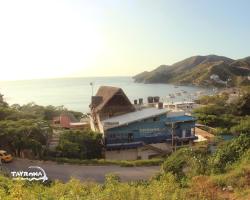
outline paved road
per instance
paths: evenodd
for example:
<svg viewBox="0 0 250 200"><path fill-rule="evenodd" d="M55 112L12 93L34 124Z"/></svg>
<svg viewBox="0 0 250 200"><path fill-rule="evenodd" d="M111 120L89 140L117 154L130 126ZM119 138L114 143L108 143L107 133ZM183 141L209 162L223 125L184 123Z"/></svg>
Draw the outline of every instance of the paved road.
<svg viewBox="0 0 250 200"><path fill-rule="evenodd" d="M42 167L45 171L49 179L53 180L58 179L62 181L68 181L72 177L85 181L87 180L94 181L101 183L105 182L104 181L105 174L112 173L119 175L122 181L143 180L148 179L158 172L160 168L159 166L141 167L122 167L113 165L107 166L91 166L83 165L63 164L59 164L55 162L49 161L39 161L24 159L16 159L11 163L3 164L3 167L10 171L26 170L30 166L38 166Z"/></svg>

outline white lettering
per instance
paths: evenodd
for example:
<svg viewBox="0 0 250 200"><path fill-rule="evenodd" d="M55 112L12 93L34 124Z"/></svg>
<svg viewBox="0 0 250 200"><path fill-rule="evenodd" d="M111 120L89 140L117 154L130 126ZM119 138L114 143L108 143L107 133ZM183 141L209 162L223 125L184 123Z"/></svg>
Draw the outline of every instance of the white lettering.
<svg viewBox="0 0 250 200"><path fill-rule="evenodd" d="M16 174L16 172L11 172L12 176L15 176Z"/></svg>
<svg viewBox="0 0 250 200"><path fill-rule="evenodd" d="M43 182L47 180L48 180L48 178L45 172L41 167L35 166L30 166L29 169L33 169L33 172L23 171L11 171L11 174L14 179L29 180L29 181L36 180L42 180ZM18 178L15 178L16 177Z"/></svg>

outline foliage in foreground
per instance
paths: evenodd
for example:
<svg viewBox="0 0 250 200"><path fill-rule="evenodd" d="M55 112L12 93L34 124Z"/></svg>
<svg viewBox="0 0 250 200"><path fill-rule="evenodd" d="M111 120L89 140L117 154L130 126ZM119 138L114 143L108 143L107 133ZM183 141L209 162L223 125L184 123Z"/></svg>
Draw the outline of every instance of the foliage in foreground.
<svg viewBox="0 0 250 200"><path fill-rule="evenodd" d="M210 155L204 150L199 150L181 149L169 156L166 160L162 167L162 172L149 181L121 182L119 177L113 174L106 176L106 180L104 184L100 184L91 182L83 182L73 179L67 183L55 182L43 184L38 182L33 183L21 181L14 181L6 177L0 176L0 199L18 199L22 200L39 199L49 199L53 200L60 199L83 199L90 200L94 199L101 200L116 199L123 200L184 200L188 199L193 200L208 200L237 199L241 200L250 199L250 145L249 147L250 136L243 135L231 141L220 146L214 155ZM223 169L215 173L209 169L217 168L216 162L224 162ZM225 157L232 160L225 159Z"/></svg>
<svg viewBox="0 0 250 200"><path fill-rule="evenodd" d="M184 187L172 173L165 173L157 178L152 179L148 181L142 181L126 183L120 182L120 179L114 175L110 175L106 177L106 181L103 185L91 182L81 182L78 180L73 179L67 183L55 182L51 183L51 185L45 185L37 183L33 183L18 181L14 181L0 176L0 199L18 199L22 200L45 199L49 199L53 200L60 199L83 199L90 200L94 199L105 200L111 199L130 200L173 200L184 200L188 199L193 200L204 200L237 199L242 200L249 199L250 193L250 185L249 181L250 167L249 161L240 172L236 167L224 174L208 176L204 175L195 176L187 180L187 183Z"/></svg>

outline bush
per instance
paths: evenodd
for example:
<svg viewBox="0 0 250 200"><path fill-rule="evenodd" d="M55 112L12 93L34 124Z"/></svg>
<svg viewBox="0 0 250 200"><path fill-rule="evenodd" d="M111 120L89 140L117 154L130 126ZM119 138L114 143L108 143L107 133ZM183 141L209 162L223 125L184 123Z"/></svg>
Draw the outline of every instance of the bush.
<svg viewBox="0 0 250 200"><path fill-rule="evenodd" d="M240 135L239 137L227 142L223 145L219 147L218 148L215 153L210 159L210 169L212 173L220 173L225 172L226 167L237 161L241 156L242 155L249 149L250 145L250 136L246 135Z"/></svg>
<svg viewBox="0 0 250 200"><path fill-rule="evenodd" d="M86 160L76 159L61 157L53 158L55 157L45 157L42 159L46 160L50 160L55 161L59 163L67 163L74 164L93 165L118 165L123 167L127 167L144 166L158 166L163 163L163 159L159 159L141 160L130 161L122 160L115 160L97 159L90 159Z"/></svg>
<svg viewBox="0 0 250 200"><path fill-rule="evenodd" d="M249 134L250 136L250 117L246 117L245 119L242 119L238 125L231 127L230 131L235 134L239 135L240 134Z"/></svg>
<svg viewBox="0 0 250 200"><path fill-rule="evenodd" d="M178 179L184 178L186 177L190 177L201 174L205 174L206 170L207 162L207 151L205 150L197 149L197 150L182 148L184 149L180 149L169 156L164 163L163 162L162 168L165 173L170 172L176 175Z"/></svg>
<svg viewBox="0 0 250 200"><path fill-rule="evenodd" d="M98 133L93 132L89 130L85 131L65 131L65 132L61 134L58 147L57 146L57 150L61 151L62 155L62 156L70 158L88 159L101 158L102 154L102 135Z"/></svg>

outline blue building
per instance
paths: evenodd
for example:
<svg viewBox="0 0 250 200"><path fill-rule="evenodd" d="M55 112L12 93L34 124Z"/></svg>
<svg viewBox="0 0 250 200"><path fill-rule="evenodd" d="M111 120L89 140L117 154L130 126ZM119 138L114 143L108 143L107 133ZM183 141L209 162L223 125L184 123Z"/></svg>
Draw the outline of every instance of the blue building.
<svg viewBox="0 0 250 200"><path fill-rule="evenodd" d="M98 91L96 96L92 98L91 110L92 112L92 129L103 133L103 137L106 151L104 152L107 159L126 159L130 160L135 159L147 159L162 154L166 154L183 145L191 145L196 138L194 131L195 125L195 119L191 116L185 115L183 111L175 111L175 112L165 109L160 102L151 102L147 104L143 104L143 101L140 101L140 105L132 105L122 90L119 88L103 86Z"/></svg>

